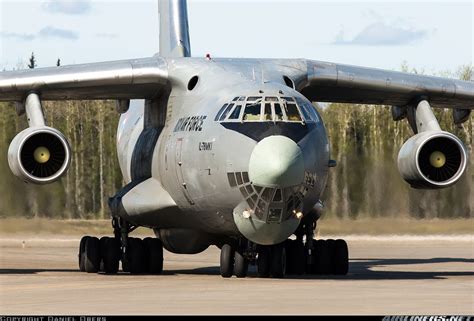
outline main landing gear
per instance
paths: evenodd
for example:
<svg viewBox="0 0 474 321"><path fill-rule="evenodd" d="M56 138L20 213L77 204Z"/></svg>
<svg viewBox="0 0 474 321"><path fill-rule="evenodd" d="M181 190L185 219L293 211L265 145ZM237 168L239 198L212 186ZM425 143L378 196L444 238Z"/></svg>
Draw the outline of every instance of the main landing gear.
<svg viewBox="0 0 474 321"><path fill-rule="evenodd" d="M243 277L247 276L249 263L257 265L257 273L258 277L265 278L271 277L276 278L282 278L286 275L301 275L305 274L332 275L347 275L349 267L349 259L347 243L343 239L316 240L313 233L316 223L313 223L308 226L303 226L297 231L295 240L290 239L280 244L268 246L255 245L247 241L241 241L239 245L224 244L221 248L220 265L221 276L227 278L232 276ZM307 239L304 243L304 235Z"/></svg>
<svg viewBox="0 0 474 321"><path fill-rule="evenodd" d="M134 238L128 236L136 227L132 226L123 220L115 218L112 221L115 237L102 237L99 241L98 237L84 236L80 242L78 259L80 271L91 273L104 272L108 274L116 274L119 270L120 260L122 263L122 271L134 274L144 273L153 274L161 274L163 270L163 248L161 240L149 237L144 239Z"/></svg>

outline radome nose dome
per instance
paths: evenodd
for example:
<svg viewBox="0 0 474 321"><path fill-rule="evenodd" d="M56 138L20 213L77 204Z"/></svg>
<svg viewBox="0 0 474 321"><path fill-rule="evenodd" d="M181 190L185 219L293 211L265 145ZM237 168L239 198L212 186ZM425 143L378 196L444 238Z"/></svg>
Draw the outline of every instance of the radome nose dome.
<svg viewBox="0 0 474 321"><path fill-rule="evenodd" d="M304 159L300 148L294 141L287 137L283 136L270 136L265 138L257 144L252 153L250 158L249 169L249 177L253 184L262 186L275 187L287 187L301 184L304 179Z"/></svg>

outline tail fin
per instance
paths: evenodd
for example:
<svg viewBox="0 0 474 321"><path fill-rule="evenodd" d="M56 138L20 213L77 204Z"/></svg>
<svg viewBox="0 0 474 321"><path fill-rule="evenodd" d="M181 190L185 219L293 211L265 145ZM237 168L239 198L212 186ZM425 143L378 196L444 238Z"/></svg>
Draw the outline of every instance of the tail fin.
<svg viewBox="0 0 474 321"><path fill-rule="evenodd" d="M165 57L191 57L191 52L187 11L187 5L186 0L158 0L159 18L160 56Z"/></svg>

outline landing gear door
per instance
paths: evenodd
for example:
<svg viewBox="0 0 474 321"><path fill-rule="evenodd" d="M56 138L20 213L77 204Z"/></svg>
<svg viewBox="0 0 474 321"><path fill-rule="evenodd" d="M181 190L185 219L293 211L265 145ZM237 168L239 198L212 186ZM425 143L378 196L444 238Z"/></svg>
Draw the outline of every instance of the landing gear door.
<svg viewBox="0 0 474 321"><path fill-rule="evenodd" d="M192 199L188 190L187 184L184 179L183 172L183 166L185 166L183 163L182 153L183 141L184 138L178 138L176 142L176 153L175 157L176 163L176 172L178 184L181 186L181 189L186 199L190 205L194 205L194 201Z"/></svg>

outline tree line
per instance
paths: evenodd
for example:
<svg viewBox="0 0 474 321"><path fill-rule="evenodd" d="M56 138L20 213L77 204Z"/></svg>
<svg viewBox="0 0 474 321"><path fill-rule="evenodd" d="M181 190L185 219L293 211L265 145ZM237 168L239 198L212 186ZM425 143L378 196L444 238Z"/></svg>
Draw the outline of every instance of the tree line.
<svg viewBox="0 0 474 321"><path fill-rule="evenodd" d="M330 138L332 158L337 161L337 166L330 169L328 185L323 197L326 217L350 218L401 217L424 218L465 218L474 216L473 177L474 170L472 156L469 160L467 172L455 186L442 190L414 190L399 176L396 160L400 147L413 134L406 120L398 122L392 120L389 106L341 104L330 104L323 108L319 108ZM116 153L116 132L119 116L112 101L65 101L61 102L45 102L44 107L48 125L59 129L70 141L73 154L71 166L67 174L59 181L47 186L40 186L24 183L12 175L8 167L7 156L8 147L13 137L27 126L25 116L17 117L13 103L0 103L0 217L41 217L75 219L109 218L107 199L123 186ZM471 155L473 143L473 115L462 126L454 126L450 109L437 109L435 112L442 128L455 134L463 141ZM468 80L473 79L473 66L464 66L454 74L458 78Z"/></svg>

